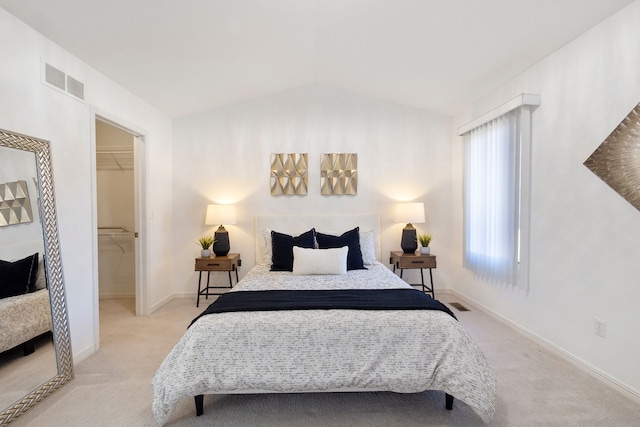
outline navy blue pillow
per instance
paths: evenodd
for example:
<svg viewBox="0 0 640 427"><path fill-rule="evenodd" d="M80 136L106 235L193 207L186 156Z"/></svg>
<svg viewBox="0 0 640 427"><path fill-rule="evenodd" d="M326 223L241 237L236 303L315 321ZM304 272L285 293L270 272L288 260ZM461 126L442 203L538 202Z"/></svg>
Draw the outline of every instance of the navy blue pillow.
<svg viewBox="0 0 640 427"><path fill-rule="evenodd" d="M365 269L359 239L359 227L357 227L352 230L345 232L340 236L336 236L320 233L316 233L316 240L320 249L339 248L344 246L348 246L347 266L347 270Z"/></svg>
<svg viewBox="0 0 640 427"><path fill-rule="evenodd" d="M296 237L274 231L271 232L272 242L272 262L271 271L293 271L293 246L296 246L304 248L315 248L315 229L312 229Z"/></svg>
<svg viewBox="0 0 640 427"><path fill-rule="evenodd" d="M25 294L36 290L36 280L38 268L38 252L20 260L11 262L7 261L0 261L0 298L8 297Z"/></svg>

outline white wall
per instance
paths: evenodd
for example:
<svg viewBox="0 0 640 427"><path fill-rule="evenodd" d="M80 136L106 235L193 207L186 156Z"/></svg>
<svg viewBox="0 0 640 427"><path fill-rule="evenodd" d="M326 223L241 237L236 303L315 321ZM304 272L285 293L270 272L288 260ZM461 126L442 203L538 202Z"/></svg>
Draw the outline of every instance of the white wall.
<svg viewBox="0 0 640 427"><path fill-rule="evenodd" d="M461 185L461 139L455 136L452 174L455 180L452 212L456 213L455 261L457 274L456 287L459 292L552 344L612 379L632 394L640 395L640 371L636 366L640 356L640 271L638 267L640 232L640 213L586 168L583 163L640 100L640 2L637 1L476 103L468 112L455 120L456 127L522 92L541 94L542 104L533 114L533 141L531 256L530 292L525 294L485 283L466 273L461 267L462 254ZM594 335L594 317L607 321L607 339Z"/></svg>
<svg viewBox="0 0 640 427"><path fill-rule="evenodd" d="M425 201L427 223L415 225L419 229L435 234L432 246L434 254L442 255L435 279L438 286L450 286L446 278L450 224L448 212L437 207L449 205L450 118L320 86L310 85L208 111L175 120L173 157L174 229L175 262L174 269L174 293L196 296L197 278L194 268L194 257L198 256L199 249L194 243L199 236L216 228L203 225L207 203L236 203L238 213L238 225L226 227L230 234L231 250L242 254L241 276L254 265L254 217L260 214L306 212L359 212L378 211L381 217L382 261L387 263L389 250L399 248L401 230L404 224L394 224L392 207L395 201ZM270 195L270 154L279 152L296 153L308 152L309 158L309 187L307 196L284 196L274 197ZM358 153L358 194L354 196L320 196L320 154L333 152Z"/></svg>
<svg viewBox="0 0 640 427"><path fill-rule="evenodd" d="M170 294L171 258L171 182L171 120L149 106L25 25L0 8L0 56L3 65L0 69L0 128L6 129L51 141L51 151L55 194L58 214L63 273L67 297L73 352L75 356L83 357L93 352L98 341L93 324L96 313L94 309L94 281L97 277L91 256L95 248L94 191L92 181L93 110L96 109L127 121L146 131L148 160L147 180L151 184L147 190L149 222L147 226L149 261L149 284L148 303L153 306ZM41 59L85 83L86 104L41 84Z"/></svg>

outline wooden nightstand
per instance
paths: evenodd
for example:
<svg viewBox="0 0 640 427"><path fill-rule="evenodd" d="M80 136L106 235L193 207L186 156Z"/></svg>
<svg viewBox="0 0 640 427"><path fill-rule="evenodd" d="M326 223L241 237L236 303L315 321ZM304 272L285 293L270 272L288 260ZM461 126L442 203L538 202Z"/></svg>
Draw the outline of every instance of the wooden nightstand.
<svg viewBox="0 0 640 427"><path fill-rule="evenodd" d="M436 255L425 255L418 253L404 253L401 251L390 251L390 264L393 264L393 271L396 272L396 268L400 270L400 276L402 279L402 273L404 269L420 269L421 280L421 284L410 284L413 286L422 286L423 292L428 293L435 299L434 287L432 269L436 267ZM430 281L430 287L426 286L424 280L423 269L429 269Z"/></svg>
<svg viewBox="0 0 640 427"><path fill-rule="evenodd" d="M241 265L241 261L240 254L234 253L230 253L225 256L215 256L207 258L202 258L200 257L195 259L195 271L199 272L198 290L196 307L199 307L199 299L201 295L208 299L208 296L221 295L221 293L210 292L211 289L229 289L233 287L232 276L232 271L235 271L236 283L238 282L238 269ZM210 273L216 271L227 271L229 279L229 286L210 286ZM201 288L202 272L207 271L207 280L205 288Z"/></svg>

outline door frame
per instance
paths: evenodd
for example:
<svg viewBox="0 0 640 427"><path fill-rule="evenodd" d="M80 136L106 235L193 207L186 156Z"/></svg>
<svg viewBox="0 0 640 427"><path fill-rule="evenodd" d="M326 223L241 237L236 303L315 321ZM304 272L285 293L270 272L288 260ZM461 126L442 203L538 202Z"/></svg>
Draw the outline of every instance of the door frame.
<svg viewBox="0 0 640 427"><path fill-rule="evenodd" d="M121 129L133 135L134 139L134 204L135 226L138 236L135 240L135 282L136 316L147 315L149 311L147 283L148 248L147 217L147 196L146 198L148 151L146 146L147 132L139 127L109 113L92 107L90 128L92 144L90 150L91 154L92 218L93 235L92 248L92 267L93 277L92 282L94 318L94 334L95 350L99 349L100 345L99 310L98 242L97 229L98 225L97 214L97 179L96 156L96 119Z"/></svg>

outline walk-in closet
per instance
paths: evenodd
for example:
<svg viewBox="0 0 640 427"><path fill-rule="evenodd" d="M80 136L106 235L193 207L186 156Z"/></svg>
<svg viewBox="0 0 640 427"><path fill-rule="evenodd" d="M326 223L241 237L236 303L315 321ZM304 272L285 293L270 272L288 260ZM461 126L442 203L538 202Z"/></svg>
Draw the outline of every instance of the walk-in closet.
<svg viewBox="0 0 640 427"><path fill-rule="evenodd" d="M100 299L109 298L124 298L131 299L136 297L135 226L134 156L134 135L120 128L100 120L96 120L96 172L97 200L99 293Z"/></svg>

